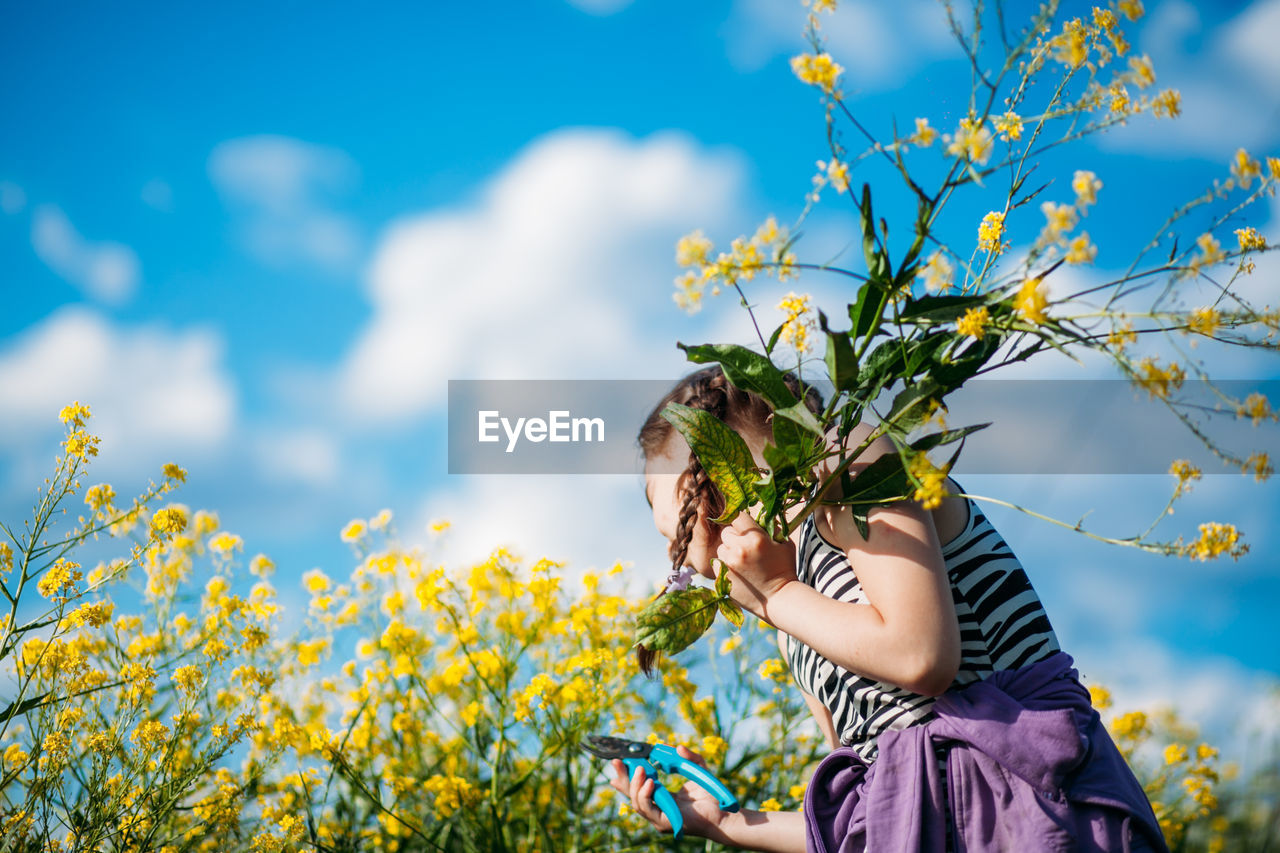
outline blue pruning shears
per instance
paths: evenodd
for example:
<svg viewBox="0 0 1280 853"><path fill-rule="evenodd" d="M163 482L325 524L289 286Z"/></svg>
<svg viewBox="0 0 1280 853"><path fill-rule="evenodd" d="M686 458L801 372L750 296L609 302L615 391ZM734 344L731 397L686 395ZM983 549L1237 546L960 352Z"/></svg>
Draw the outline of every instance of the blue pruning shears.
<svg viewBox="0 0 1280 853"><path fill-rule="evenodd" d="M681 775L697 783L715 797L722 810L732 812L740 810L737 798L713 775L699 765L680 756L674 747L664 744L653 744L605 736L589 736L579 744L583 749L600 758L608 760L621 759L627 768L629 776L633 776L637 767L642 767L647 775L655 780L654 801L671 823L674 837L680 839L683 827L683 818L672 795L658 780L658 770Z"/></svg>

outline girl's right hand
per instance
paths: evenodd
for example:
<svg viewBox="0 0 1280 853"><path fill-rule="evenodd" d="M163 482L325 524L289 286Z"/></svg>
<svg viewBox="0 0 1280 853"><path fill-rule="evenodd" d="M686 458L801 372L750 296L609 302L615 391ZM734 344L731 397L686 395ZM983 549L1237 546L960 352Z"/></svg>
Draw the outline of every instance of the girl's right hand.
<svg viewBox="0 0 1280 853"><path fill-rule="evenodd" d="M701 837L715 837L726 814L720 808L716 798L696 783L688 782L679 790L672 795L684 819L684 833ZM672 825L653 800L653 793L658 781L647 776L642 768L638 768L632 778L628 778L626 767L621 760L615 759L610 762L616 776L610 781L613 787L631 800L631 808L664 833L672 833ZM683 758L690 760L706 768L705 759L683 746L677 746L677 753Z"/></svg>

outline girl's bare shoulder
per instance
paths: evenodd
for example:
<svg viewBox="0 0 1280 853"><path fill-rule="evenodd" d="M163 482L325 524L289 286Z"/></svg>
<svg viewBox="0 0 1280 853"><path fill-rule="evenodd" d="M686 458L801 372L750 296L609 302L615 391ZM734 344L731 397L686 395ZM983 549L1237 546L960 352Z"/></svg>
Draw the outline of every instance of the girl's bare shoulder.
<svg viewBox="0 0 1280 853"><path fill-rule="evenodd" d="M834 426L827 434L827 446L832 453L815 467L815 473L821 481L826 479L839 465L844 454L853 451L861 445L875 429L875 425L864 422L855 425L845 440L842 449L837 430ZM849 475L854 476L881 456L890 453L895 453L896 449L891 440L882 435L873 440L848 466ZM826 493L828 497L839 497L839 484L838 480L832 484L832 490Z"/></svg>

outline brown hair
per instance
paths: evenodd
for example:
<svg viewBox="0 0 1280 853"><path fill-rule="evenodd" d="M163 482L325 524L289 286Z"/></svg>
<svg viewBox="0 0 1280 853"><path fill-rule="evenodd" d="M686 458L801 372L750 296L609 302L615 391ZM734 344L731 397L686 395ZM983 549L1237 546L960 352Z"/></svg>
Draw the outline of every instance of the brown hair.
<svg viewBox="0 0 1280 853"><path fill-rule="evenodd" d="M640 429L637 441L646 460L661 453L676 430L661 414L669 402L675 402L707 411L741 433L760 433L767 430L772 411L767 402L752 392L742 390L731 384L717 363L684 376L655 406ZM683 568L697 524L719 516L725 508L724 499L694 454L690 451L688 463L677 484L677 494L684 494L675 536L669 548L673 572ZM823 399L817 390L801 383L792 373L786 372L784 379L790 391L817 415L823 411ZM636 656L641 669L647 675L651 674L658 653L640 645Z"/></svg>

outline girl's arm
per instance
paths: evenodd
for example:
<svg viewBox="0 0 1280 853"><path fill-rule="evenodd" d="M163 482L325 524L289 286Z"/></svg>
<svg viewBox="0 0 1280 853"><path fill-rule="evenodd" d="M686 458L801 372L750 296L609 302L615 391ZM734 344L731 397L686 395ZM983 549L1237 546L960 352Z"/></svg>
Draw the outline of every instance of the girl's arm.
<svg viewBox="0 0 1280 853"><path fill-rule="evenodd" d="M717 556L731 567L732 596L743 607L845 669L925 695L939 695L953 683L960 663L960 633L949 581L930 513L909 500L871 510L868 539L862 539L847 507L826 505L818 510L833 532L833 543L841 547L854 567L868 603L859 605L830 598L796 579L794 544L773 542L747 513L741 513L730 527L723 529ZM863 467L885 452L895 452L891 443L884 439L874 442L856 466Z"/></svg>
<svg viewBox="0 0 1280 853"><path fill-rule="evenodd" d="M763 812L744 810L734 813L723 812L711 795L693 783L687 783L674 797L681 810L686 832L728 846L771 853L806 853L806 835L803 812ZM629 780L621 761L614 760L613 788L630 797L633 809L661 831L671 833L671 824L653 800L655 781L647 777L641 767ZM706 767L701 757L682 746L677 748L679 754Z"/></svg>
<svg viewBox="0 0 1280 853"><path fill-rule="evenodd" d="M825 707L818 698L805 691L801 690L802 695L820 729L829 748L834 749L839 745L834 728L834 724L830 710ZM778 630L777 637L778 645L783 661L789 663L789 655L787 645L787 633Z"/></svg>

